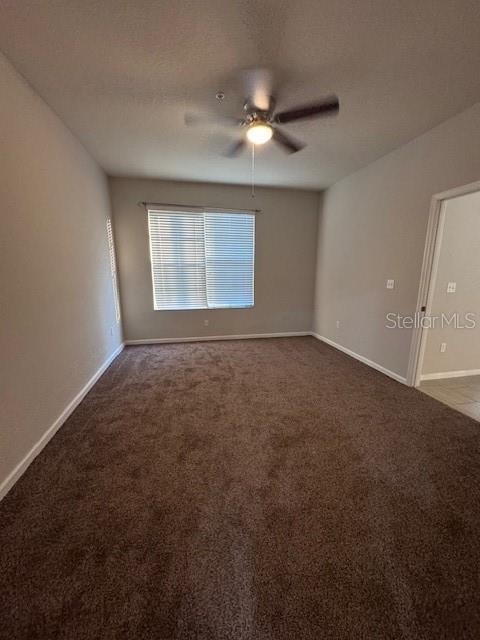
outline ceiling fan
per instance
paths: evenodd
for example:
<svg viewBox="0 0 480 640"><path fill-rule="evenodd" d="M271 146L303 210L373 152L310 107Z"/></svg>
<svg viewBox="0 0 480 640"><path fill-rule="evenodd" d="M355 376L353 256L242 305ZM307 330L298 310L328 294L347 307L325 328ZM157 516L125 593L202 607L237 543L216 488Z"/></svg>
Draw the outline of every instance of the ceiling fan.
<svg viewBox="0 0 480 640"><path fill-rule="evenodd" d="M243 73L244 86L247 97L243 107L245 114L243 118L231 118L223 116L214 116L205 118L192 114L186 114L185 121L187 125L201 124L203 122L212 122L216 124L225 124L240 127L245 130L245 134L231 145L225 155L232 158L238 156L246 146L246 138L255 145L262 145L272 139L286 152L291 154L299 151L304 148L305 144L293 138L277 126L300 120L336 115L339 111L339 99L334 95L320 100L283 111L275 112L276 101L271 72L265 69L251 69ZM218 101L223 101L224 95L221 91L217 96Z"/></svg>

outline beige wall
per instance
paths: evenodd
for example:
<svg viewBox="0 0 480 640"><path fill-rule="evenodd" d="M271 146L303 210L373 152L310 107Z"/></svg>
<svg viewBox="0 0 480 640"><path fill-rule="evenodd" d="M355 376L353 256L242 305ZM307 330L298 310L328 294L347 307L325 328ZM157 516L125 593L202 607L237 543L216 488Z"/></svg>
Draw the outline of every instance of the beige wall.
<svg viewBox="0 0 480 640"><path fill-rule="evenodd" d="M16 73L11 65L0 54L0 214L1 218L0 283L0 396L0 484L6 479L120 343L120 327L116 324L106 236L106 220L109 215L109 198L106 177L80 144L47 106Z"/></svg>
<svg viewBox="0 0 480 640"><path fill-rule="evenodd" d="M116 240L125 339L130 340L198 336L310 331L312 322L318 203L318 194L314 192L265 188L257 188L255 201L251 199L249 187L194 183L167 182L150 180L115 178L110 181ZM255 307L250 309L203 310L185 311L153 311L147 223L146 211L136 205L140 201L148 201L203 205L233 208L259 208L263 210L256 222L255 285ZM204 320L208 320L210 325L204 326Z"/></svg>
<svg viewBox="0 0 480 640"><path fill-rule="evenodd" d="M409 315L415 312L430 203L433 194L478 180L480 176L480 103L451 119L372 164L337 183L325 192L319 220L314 328L316 332L402 376L406 375L412 331L385 329L385 315L391 311ZM386 290L386 279L396 279L396 289Z"/></svg>
<svg viewBox="0 0 480 640"><path fill-rule="evenodd" d="M476 326L470 330L438 325L428 331L422 374L456 371L480 370L480 191L449 200L444 203L442 234L438 266L433 291L431 316L439 316L443 313L449 318L458 313L461 321L465 322L465 314L471 313L475 314ZM456 282L456 293L447 293L447 286L449 282ZM447 347L445 353L440 352L441 343L446 343Z"/></svg>

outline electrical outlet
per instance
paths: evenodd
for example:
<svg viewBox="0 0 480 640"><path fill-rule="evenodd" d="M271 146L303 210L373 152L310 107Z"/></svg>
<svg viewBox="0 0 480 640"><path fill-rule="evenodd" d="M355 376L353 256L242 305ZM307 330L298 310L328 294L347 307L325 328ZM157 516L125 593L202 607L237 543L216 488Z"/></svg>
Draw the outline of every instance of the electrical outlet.
<svg viewBox="0 0 480 640"><path fill-rule="evenodd" d="M339 328L340 326L340 322L338 319L336 322L336 328Z"/></svg>
<svg viewBox="0 0 480 640"><path fill-rule="evenodd" d="M206 319L204 321L204 326L208 326L209 325L209 321L210 320Z"/></svg>
<svg viewBox="0 0 480 640"><path fill-rule="evenodd" d="M386 282L386 288L389 289L394 289L395 281L394 279L388 279Z"/></svg>
<svg viewBox="0 0 480 640"><path fill-rule="evenodd" d="M447 345L444 341L442 344L441 342L440 351L441 353L445 353L446 351Z"/></svg>
<svg viewBox="0 0 480 640"><path fill-rule="evenodd" d="M447 293L455 293L456 291L456 282L448 282L447 287Z"/></svg>

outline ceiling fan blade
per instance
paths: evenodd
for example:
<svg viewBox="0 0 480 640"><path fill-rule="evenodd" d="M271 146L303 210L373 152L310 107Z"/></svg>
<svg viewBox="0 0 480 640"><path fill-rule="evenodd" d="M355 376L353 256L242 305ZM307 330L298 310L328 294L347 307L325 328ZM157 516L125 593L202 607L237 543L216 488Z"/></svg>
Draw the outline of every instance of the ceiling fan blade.
<svg viewBox="0 0 480 640"><path fill-rule="evenodd" d="M241 126L245 120L224 115L195 113L191 112L187 112L184 117L184 121L187 126L202 126L206 125L227 126Z"/></svg>
<svg viewBox="0 0 480 640"><path fill-rule="evenodd" d="M245 96L250 105L260 111L270 112L274 109L273 90L273 74L269 69L263 68L246 69L242 72Z"/></svg>
<svg viewBox="0 0 480 640"><path fill-rule="evenodd" d="M273 135L273 140L282 146L283 149L290 154L298 152L306 146L305 144L301 142L296 140L283 132L279 128L274 128Z"/></svg>
<svg viewBox="0 0 480 640"><path fill-rule="evenodd" d="M335 96L331 96L330 98L320 101L301 106L275 114L273 121L276 123L282 124L298 120L336 114L339 110L339 99Z"/></svg>
<svg viewBox="0 0 480 640"><path fill-rule="evenodd" d="M233 158L239 155L244 148L246 144L244 139L242 138L231 145L224 154L226 157Z"/></svg>

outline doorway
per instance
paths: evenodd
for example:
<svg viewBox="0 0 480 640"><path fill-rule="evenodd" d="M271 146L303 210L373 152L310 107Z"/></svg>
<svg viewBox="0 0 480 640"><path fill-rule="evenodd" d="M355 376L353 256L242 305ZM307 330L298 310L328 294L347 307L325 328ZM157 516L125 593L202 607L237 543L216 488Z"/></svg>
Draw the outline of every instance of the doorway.
<svg viewBox="0 0 480 640"><path fill-rule="evenodd" d="M480 183L475 183L436 195L432 199L417 308L417 325L414 331L408 374L408 383L444 402L480 420Z"/></svg>

